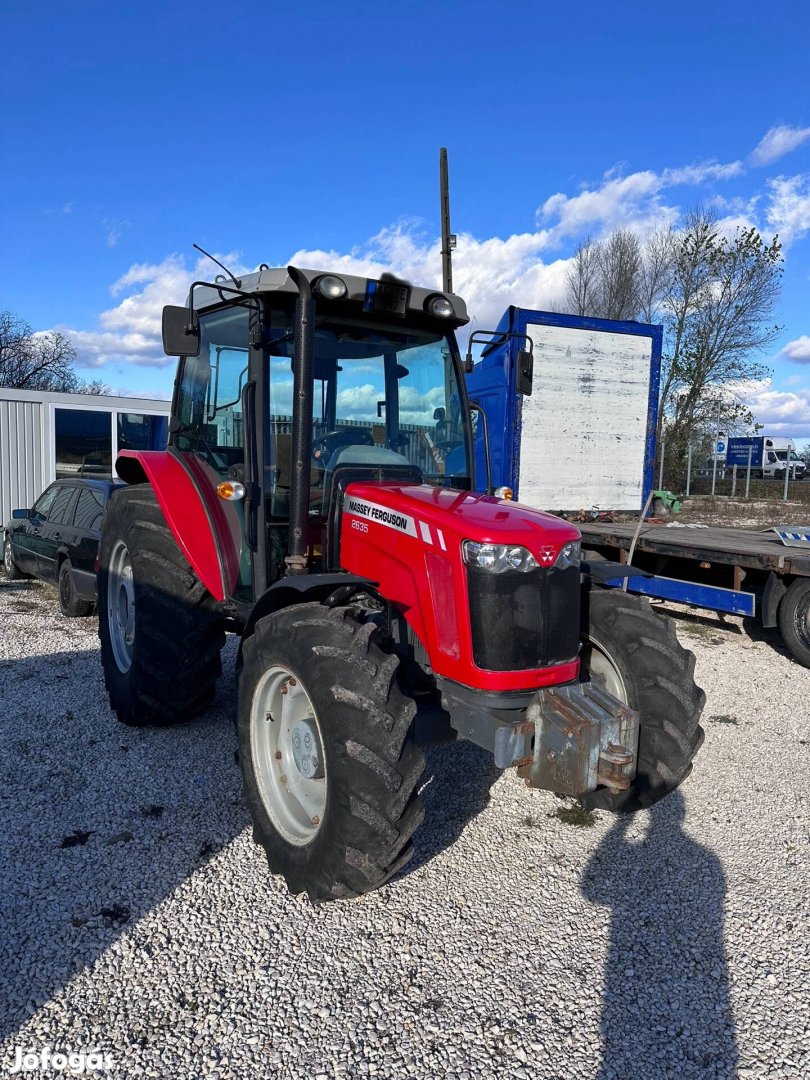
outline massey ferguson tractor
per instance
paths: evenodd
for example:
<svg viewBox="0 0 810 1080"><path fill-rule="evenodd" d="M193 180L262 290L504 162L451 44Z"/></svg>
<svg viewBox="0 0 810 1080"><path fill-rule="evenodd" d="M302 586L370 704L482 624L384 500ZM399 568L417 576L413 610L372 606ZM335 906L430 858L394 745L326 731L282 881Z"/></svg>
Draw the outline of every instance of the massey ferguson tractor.
<svg viewBox="0 0 810 1080"><path fill-rule="evenodd" d="M163 309L165 353L179 357L167 451L123 451L115 467L127 485L114 494L102 529L99 581L100 639L106 686L118 719L130 725L173 724L204 710L214 693L226 631L238 634L238 753L256 840L291 891L321 901L363 894L383 884L407 862L424 811L418 793L425 762L420 743L465 738L488 750L499 768L515 768L529 786L577 797L585 807L624 812L651 805L685 780L703 738L699 720L705 697L693 680L694 657L678 644L672 624L641 599L602 583L634 571L616 564L581 562L578 530L559 518L518 505L474 473L475 448L485 442L485 417L471 415L455 331L469 320L460 297L395 280L265 266L246 277L194 283L187 306Z"/></svg>

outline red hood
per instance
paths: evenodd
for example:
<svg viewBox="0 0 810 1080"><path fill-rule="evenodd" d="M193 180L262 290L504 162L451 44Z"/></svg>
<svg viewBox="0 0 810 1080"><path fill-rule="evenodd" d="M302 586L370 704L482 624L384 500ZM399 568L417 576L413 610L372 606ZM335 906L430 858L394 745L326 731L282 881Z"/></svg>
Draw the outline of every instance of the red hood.
<svg viewBox="0 0 810 1080"><path fill-rule="evenodd" d="M557 548L580 537L579 529L558 517L515 502L484 495L430 486L358 482L349 485L347 494L383 505L400 512L410 514L447 533L453 533L460 539L470 539L481 542L521 545L533 551L540 545L552 545Z"/></svg>

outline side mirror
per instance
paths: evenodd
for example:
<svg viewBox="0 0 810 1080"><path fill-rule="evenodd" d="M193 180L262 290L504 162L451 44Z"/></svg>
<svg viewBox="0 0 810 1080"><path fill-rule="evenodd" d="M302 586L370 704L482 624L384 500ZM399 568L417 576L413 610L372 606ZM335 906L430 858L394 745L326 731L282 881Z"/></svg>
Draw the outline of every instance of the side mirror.
<svg viewBox="0 0 810 1080"><path fill-rule="evenodd" d="M30 516L30 509L13 509L12 512L12 519L19 520L28 519Z"/></svg>
<svg viewBox="0 0 810 1080"><path fill-rule="evenodd" d="M198 356L200 351L200 338L199 325L189 326L189 311L188 307L170 306L164 306L162 320L162 335L164 352L168 356Z"/></svg>
<svg viewBox="0 0 810 1080"><path fill-rule="evenodd" d="M446 412L444 407L438 407L434 409L433 417L434 421L444 421L446 418Z"/></svg>
<svg viewBox="0 0 810 1080"><path fill-rule="evenodd" d="M516 387L519 393L525 396L530 396L532 392L533 368L533 353L529 351L520 351L517 356L517 368Z"/></svg>

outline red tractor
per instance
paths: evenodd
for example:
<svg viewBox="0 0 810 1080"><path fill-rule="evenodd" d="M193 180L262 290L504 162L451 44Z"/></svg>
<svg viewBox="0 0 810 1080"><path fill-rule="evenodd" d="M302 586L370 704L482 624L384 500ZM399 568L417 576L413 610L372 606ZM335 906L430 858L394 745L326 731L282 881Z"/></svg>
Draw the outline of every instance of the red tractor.
<svg viewBox="0 0 810 1080"><path fill-rule="evenodd" d="M557 518L475 489L474 438L483 443L483 416L474 429L454 330L469 321L460 297L390 279L264 267L246 278L193 284L187 306L163 309L164 350L179 359L167 451L121 453L115 467L128 486L115 493L106 516L100 550L99 601L102 662L112 708L126 724L171 724L200 712L213 697L226 630L239 634L238 753L256 839L291 890L319 901L362 894L386 882L407 860L424 813L418 793L425 742L462 737L489 750L500 768L516 767L529 785L579 797L585 807L625 811L648 805L682 783L704 735L698 722L705 697L693 680L694 658L678 644L672 625L641 599L599 584L631 570L614 564L581 563L577 528Z"/></svg>

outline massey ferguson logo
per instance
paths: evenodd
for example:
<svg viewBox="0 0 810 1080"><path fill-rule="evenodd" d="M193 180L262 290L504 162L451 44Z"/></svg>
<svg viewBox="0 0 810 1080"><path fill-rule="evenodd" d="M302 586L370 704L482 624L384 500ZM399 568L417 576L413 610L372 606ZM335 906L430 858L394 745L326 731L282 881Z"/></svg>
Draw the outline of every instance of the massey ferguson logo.
<svg viewBox="0 0 810 1080"><path fill-rule="evenodd" d="M554 548L546 545L540 548L539 553L539 560L542 565L546 566L550 565L554 562L556 554Z"/></svg>

